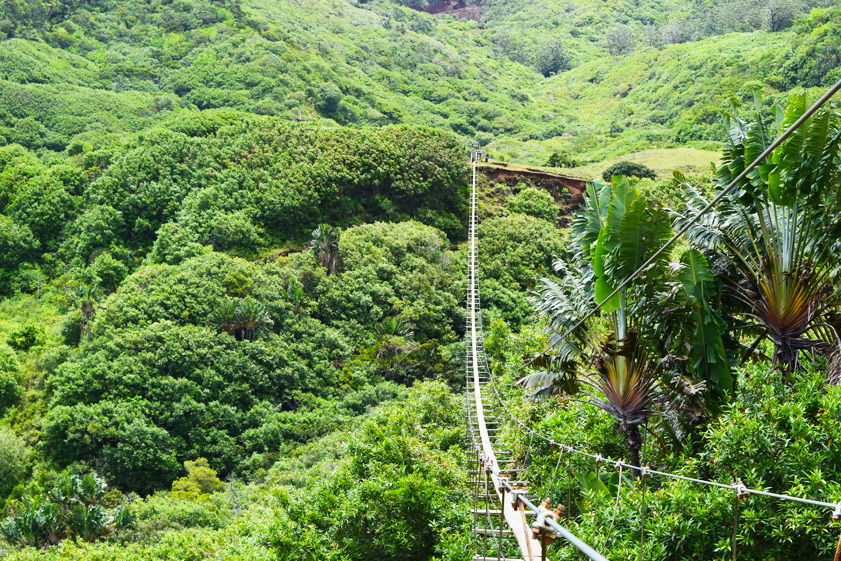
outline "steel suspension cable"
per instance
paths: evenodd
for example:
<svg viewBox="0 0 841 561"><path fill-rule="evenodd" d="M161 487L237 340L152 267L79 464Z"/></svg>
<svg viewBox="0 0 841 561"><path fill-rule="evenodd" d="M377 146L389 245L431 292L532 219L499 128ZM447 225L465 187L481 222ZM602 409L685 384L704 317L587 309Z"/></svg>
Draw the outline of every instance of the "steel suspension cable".
<svg viewBox="0 0 841 561"><path fill-rule="evenodd" d="M785 500L810 505L833 509L832 517L841 517L841 502L832 502L820 501L806 498L749 488L737 483L727 484L656 470L646 466L636 466L625 461L608 458L601 455L586 451L558 441L529 427L505 406L501 407L514 423L530 434L550 444L576 454L593 459L597 459L612 464L616 467L623 466L628 469L635 470L645 475L656 475L672 479L719 488L743 492L750 495L764 496L781 500ZM500 403L503 403L492 377L489 377L489 383Z"/></svg>

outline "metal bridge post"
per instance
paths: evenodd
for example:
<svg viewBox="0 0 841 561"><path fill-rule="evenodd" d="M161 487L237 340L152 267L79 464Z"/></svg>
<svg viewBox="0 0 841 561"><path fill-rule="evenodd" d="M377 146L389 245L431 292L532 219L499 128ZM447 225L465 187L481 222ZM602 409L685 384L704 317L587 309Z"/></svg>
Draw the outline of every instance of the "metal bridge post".
<svg viewBox="0 0 841 561"><path fill-rule="evenodd" d="M479 486L478 477L476 477L476 482L473 500L473 528L475 531L478 527L478 498ZM479 449L476 450L475 468L476 472L480 469L479 456ZM474 550L477 555L479 550L478 543L478 536L476 536L474 531Z"/></svg>
<svg viewBox="0 0 841 561"><path fill-rule="evenodd" d="M487 531L491 528L490 519L490 507L488 493L488 478L487 469L483 462L482 468L484 485L485 513L485 530L483 533L483 557L487 558L488 554L488 539Z"/></svg>
<svg viewBox="0 0 841 561"><path fill-rule="evenodd" d="M498 550L497 559L499 561L502 559L503 543L504 516L505 498L505 488L504 486L500 488L502 492L498 519L499 523Z"/></svg>

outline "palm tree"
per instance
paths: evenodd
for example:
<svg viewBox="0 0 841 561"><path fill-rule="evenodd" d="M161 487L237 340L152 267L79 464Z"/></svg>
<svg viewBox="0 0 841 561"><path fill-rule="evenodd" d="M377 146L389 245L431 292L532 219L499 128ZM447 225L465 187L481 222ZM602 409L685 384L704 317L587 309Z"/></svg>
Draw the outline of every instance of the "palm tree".
<svg viewBox="0 0 841 561"><path fill-rule="evenodd" d="M260 302L252 298L247 298L240 301L236 309L235 315L238 327L236 336L238 340L245 340L252 341L257 333L268 329L273 323L264 305Z"/></svg>
<svg viewBox="0 0 841 561"><path fill-rule="evenodd" d="M208 322L216 327L220 331L229 335L234 336L238 328L236 315L237 311L237 300L227 297L214 308L211 314Z"/></svg>
<svg viewBox="0 0 841 561"><path fill-rule="evenodd" d="M758 333L751 351L766 337L775 345L772 362L786 377L799 367L801 354L810 350L841 349L841 340L830 320L839 310L837 255L840 248L837 218L839 207L838 189L841 131L837 114L831 108L815 115L795 134L777 148L770 162L762 166L740 185L738 190L722 202L717 211L705 215L686 234L694 245L707 254L726 283L733 321L743 333ZM718 172L720 183L727 184L744 169L745 163L753 160L769 142L770 135L757 111L757 118L749 123L735 118L730 133L730 143ZM804 93L794 95L787 111L778 108L778 132L790 126L805 110L807 99ZM677 228L695 216L708 202L696 192L687 189L688 212L675 214Z"/></svg>
<svg viewBox="0 0 841 561"><path fill-rule="evenodd" d="M260 302L252 298L246 298L241 300L227 297L214 309L208 321L211 325L215 325L219 332L223 332L234 337L239 341L248 340L254 340L256 335L272 326L273 322L265 306Z"/></svg>
<svg viewBox="0 0 841 561"><path fill-rule="evenodd" d="M320 224L317 228L312 231L312 239L307 246L315 252L316 257L321 265L327 269L327 275L334 274L338 266L339 248L341 233L341 229L330 226L326 224Z"/></svg>
<svg viewBox="0 0 841 561"><path fill-rule="evenodd" d="M608 324L605 332L594 319L576 328L564 337L592 305L605 299L621 281L638 268L665 240L669 233L668 220L663 212L650 206L624 178L616 178L610 186L598 180L588 186L586 208L575 218L573 235L579 242L579 264L579 275L573 275L558 261L555 268L566 275L561 284L544 278L533 298L537 312L545 318L551 350L535 362L543 369L521 379L518 383L533 391L532 397L540 397L555 393L573 393L581 391L587 398L578 400L603 410L613 417L626 442L631 464L638 465L642 441L639 428L652 413L651 405L658 396L657 365L648 359L650 345L640 338L640 332L651 332L652 321L644 315L644 305L657 282L662 280L665 267L664 260L657 261L643 275L643 281L625 288L601 306Z"/></svg>
<svg viewBox="0 0 841 561"><path fill-rule="evenodd" d="M92 337L91 322L96 312L96 306L101 295L98 285L83 283L77 288L76 299L80 308L84 321L82 328L83 333L86 337L87 341L90 342Z"/></svg>
<svg viewBox="0 0 841 561"><path fill-rule="evenodd" d="M305 303L303 287L296 276L292 275L289 279L284 293L286 300L292 304L293 312L296 316L303 311L304 301Z"/></svg>
<svg viewBox="0 0 841 561"><path fill-rule="evenodd" d="M636 340L636 332L632 332L620 341L610 341L603 344L601 353L595 364L596 375L584 373L581 380L595 392L591 395L587 390L583 391L589 398L586 402L606 412L614 418L627 444L630 464L640 466L640 453L642 442L639 426L643 424L653 412L651 405L660 395L657 379L657 366L646 358L646 353ZM634 476L639 474L634 470Z"/></svg>
<svg viewBox="0 0 841 561"><path fill-rule="evenodd" d="M385 318L379 323L374 326L374 332L378 339L382 340L394 337L411 338L414 334L410 323L398 317L394 317L390 316Z"/></svg>

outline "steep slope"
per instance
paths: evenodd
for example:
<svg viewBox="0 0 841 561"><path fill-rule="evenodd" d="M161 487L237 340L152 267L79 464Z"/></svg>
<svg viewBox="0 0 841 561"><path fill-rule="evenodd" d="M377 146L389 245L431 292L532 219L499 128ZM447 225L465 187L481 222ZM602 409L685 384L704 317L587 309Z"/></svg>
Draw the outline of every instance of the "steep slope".
<svg viewBox="0 0 841 561"><path fill-rule="evenodd" d="M557 107L568 126L562 136L542 141L523 142L512 139L500 139L490 145L489 150L508 160L539 164L545 162L552 150L586 155L591 160L600 160L619 155L653 148L688 145L715 150L724 130L720 122L731 98L748 102L757 90L768 98L768 103L785 99L786 84L781 76L785 60L783 55L795 39L793 32L773 33L759 31L751 33L736 33L689 43L671 45L661 49L647 49L619 58L598 59L541 82L533 95L538 102Z"/></svg>
<svg viewBox="0 0 841 561"><path fill-rule="evenodd" d="M791 31L751 31L757 27L786 28L794 16L776 26L766 22L771 4L760 13L738 0L707 8L685 0L639 3L553 0L466 2L464 6L481 14L480 23L415 10L390 0L284 0L188 0L152 3L137 0L89 2L6 1L0 9L0 72L4 92L0 99L0 141L19 143L30 149L61 152L74 142L102 146L110 136L144 129L182 111L229 108L292 120L328 119L340 124L375 125L402 123L451 130L468 145L488 146L495 156L542 165L553 150L573 152L586 163L629 152L699 141L707 149L723 135L715 123L732 95L750 96L757 88L772 95L800 84L798 68L804 67L803 82L814 86L833 73L841 60L834 44L839 8L821 10ZM802 2L802 10L824 1ZM733 30L741 33L700 39ZM671 34L674 26L692 31Z"/></svg>

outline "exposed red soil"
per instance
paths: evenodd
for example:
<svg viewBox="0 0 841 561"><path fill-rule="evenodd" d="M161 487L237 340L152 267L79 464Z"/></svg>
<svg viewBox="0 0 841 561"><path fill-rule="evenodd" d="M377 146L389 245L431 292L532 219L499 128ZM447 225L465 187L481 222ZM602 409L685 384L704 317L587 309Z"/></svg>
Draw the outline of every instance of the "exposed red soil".
<svg viewBox="0 0 841 561"><path fill-rule="evenodd" d="M460 20L471 20L481 23L481 8L477 5L468 6L464 0L433 0L427 7L417 7L414 9L435 15L452 15Z"/></svg>
<svg viewBox="0 0 841 561"><path fill-rule="evenodd" d="M569 212L576 210L583 202L587 181L583 179L534 170L514 169L490 165L480 167L481 172L491 181L495 183L503 183L512 187L522 182L547 190L558 201L563 203Z"/></svg>

